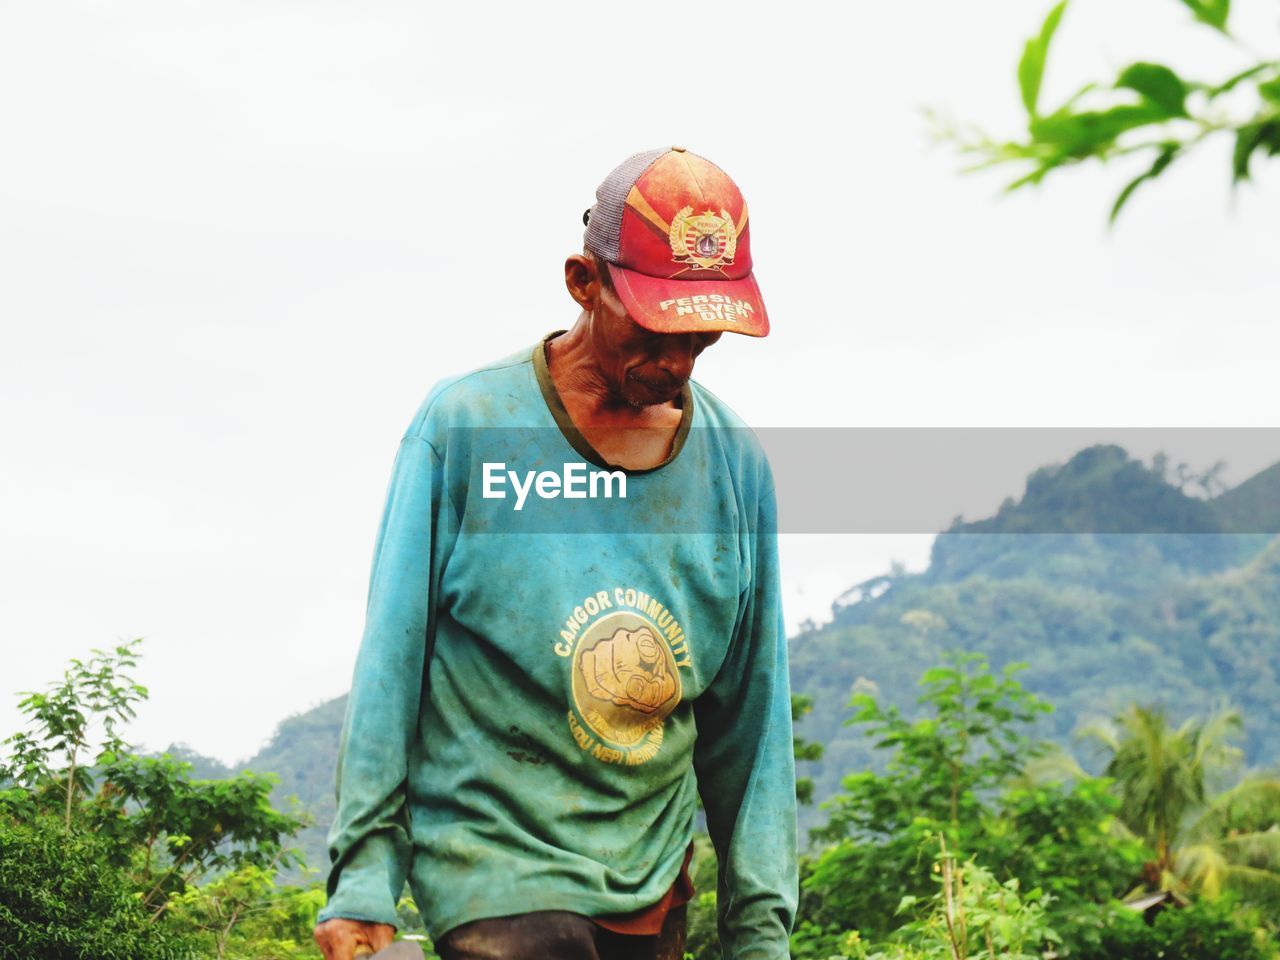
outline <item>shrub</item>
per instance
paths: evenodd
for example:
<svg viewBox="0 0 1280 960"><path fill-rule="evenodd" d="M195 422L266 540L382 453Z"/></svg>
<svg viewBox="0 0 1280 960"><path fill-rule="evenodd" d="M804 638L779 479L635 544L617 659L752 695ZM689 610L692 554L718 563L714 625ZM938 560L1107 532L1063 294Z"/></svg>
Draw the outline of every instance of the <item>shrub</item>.
<svg viewBox="0 0 1280 960"><path fill-rule="evenodd" d="M91 834L68 830L63 822L45 816L25 823L0 814L0 960L148 960L172 957L180 945L151 923L132 885L120 870L110 865L102 842Z"/></svg>

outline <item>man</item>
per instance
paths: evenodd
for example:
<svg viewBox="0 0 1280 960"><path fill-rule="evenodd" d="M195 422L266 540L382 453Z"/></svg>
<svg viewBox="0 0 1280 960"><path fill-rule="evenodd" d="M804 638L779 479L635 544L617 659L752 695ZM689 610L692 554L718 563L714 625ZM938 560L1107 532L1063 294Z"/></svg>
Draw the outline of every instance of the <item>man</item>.
<svg viewBox="0 0 1280 960"><path fill-rule="evenodd" d="M690 379L696 357L727 331L763 338L769 323L751 267L747 207L732 180L707 160L675 147L632 156L607 177L586 217L585 252L565 261L565 285L582 310L573 328L432 389L401 443L375 552L366 626L344 724L327 904L315 934L328 960L347 960L361 944L378 950L391 941L405 878L443 960L681 960L697 792L719 860L719 930L726 960L785 959L797 897L794 775L787 656L779 596L773 484L766 459L748 430L719 399Z"/></svg>

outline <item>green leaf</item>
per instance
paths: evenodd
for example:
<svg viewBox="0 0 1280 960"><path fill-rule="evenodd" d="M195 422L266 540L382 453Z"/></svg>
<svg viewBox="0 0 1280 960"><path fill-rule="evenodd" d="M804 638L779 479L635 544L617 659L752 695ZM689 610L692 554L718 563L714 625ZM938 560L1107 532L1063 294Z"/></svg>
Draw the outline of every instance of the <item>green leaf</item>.
<svg viewBox="0 0 1280 960"><path fill-rule="evenodd" d="M1164 65L1140 62L1131 65L1122 72L1116 83L1117 88L1133 90L1141 95L1146 101L1158 105L1171 117L1187 117L1185 102L1187 94L1187 85L1174 71Z"/></svg>
<svg viewBox="0 0 1280 960"><path fill-rule="evenodd" d="M1179 153L1179 143L1165 143L1157 155L1151 167L1124 187L1114 204L1109 216L1109 223L1114 223L1122 209L1139 186L1145 182L1156 178L1162 174Z"/></svg>
<svg viewBox="0 0 1280 960"><path fill-rule="evenodd" d="M1059 148L1062 157L1080 159L1103 154L1121 134L1141 126L1163 122L1169 118L1162 108L1150 102L1134 105L1121 105L1102 111L1089 111L1078 113L1059 111L1049 116L1036 119L1031 123L1031 134L1037 142Z"/></svg>
<svg viewBox="0 0 1280 960"><path fill-rule="evenodd" d="M1272 156L1280 154L1280 119L1272 119L1245 125L1238 130L1232 161L1233 183L1237 183L1250 178L1250 163L1253 153L1261 148Z"/></svg>
<svg viewBox="0 0 1280 960"><path fill-rule="evenodd" d="M1233 76L1226 81L1214 87L1207 88L1207 92L1210 98L1229 92L1242 82L1270 69L1274 68L1277 64L1264 62L1255 65Z"/></svg>
<svg viewBox="0 0 1280 960"><path fill-rule="evenodd" d="M1027 41L1018 68L1018 78L1022 99L1029 116L1036 116L1040 89L1050 44L1067 5L1067 0L1062 0L1050 12L1044 22L1038 36Z"/></svg>
<svg viewBox="0 0 1280 960"><path fill-rule="evenodd" d="M1193 13L1197 20L1225 33L1230 7L1230 0L1181 0Z"/></svg>
<svg viewBox="0 0 1280 960"><path fill-rule="evenodd" d="M1258 92L1264 99L1274 104L1280 104L1280 77L1258 84Z"/></svg>
<svg viewBox="0 0 1280 960"><path fill-rule="evenodd" d="M953 669L941 667L927 669L922 675L919 681L920 685L924 685L948 681L955 681L959 675Z"/></svg>

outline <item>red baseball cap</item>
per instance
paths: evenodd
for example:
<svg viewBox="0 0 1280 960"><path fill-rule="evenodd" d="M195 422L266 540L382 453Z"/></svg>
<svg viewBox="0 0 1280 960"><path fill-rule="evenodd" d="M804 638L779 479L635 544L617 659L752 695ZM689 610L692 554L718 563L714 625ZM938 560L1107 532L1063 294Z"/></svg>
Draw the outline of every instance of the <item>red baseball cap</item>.
<svg viewBox="0 0 1280 960"><path fill-rule="evenodd" d="M610 264L614 287L632 319L649 330L662 333L730 331L763 338L769 331L768 317L752 268L747 206L737 186L717 165L678 146L633 155L616 168L596 190L597 203L587 212L586 249Z"/></svg>

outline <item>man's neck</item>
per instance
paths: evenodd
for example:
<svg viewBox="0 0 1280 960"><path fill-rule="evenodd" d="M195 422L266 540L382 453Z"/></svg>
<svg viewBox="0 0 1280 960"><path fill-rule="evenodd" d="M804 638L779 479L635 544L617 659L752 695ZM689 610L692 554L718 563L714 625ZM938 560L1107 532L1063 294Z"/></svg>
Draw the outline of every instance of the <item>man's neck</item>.
<svg viewBox="0 0 1280 960"><path fill-rule="evenodd" d="M683 413L678 399L655 405L636 406L628 402L615 391L603 374L589 343L585 324L581 321L570 330L546 343L548 372L570 419L594 449L610 463L629 469L647 469L662 464L669 456Z"/></svg>

